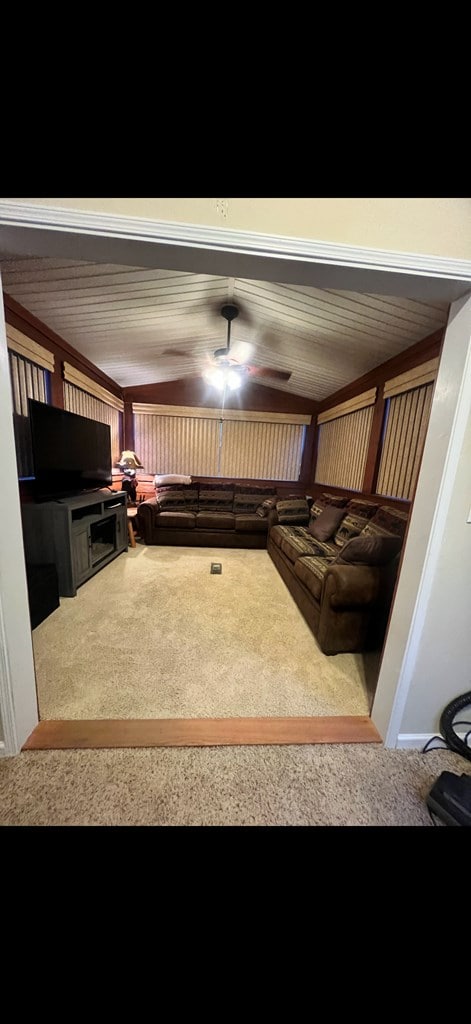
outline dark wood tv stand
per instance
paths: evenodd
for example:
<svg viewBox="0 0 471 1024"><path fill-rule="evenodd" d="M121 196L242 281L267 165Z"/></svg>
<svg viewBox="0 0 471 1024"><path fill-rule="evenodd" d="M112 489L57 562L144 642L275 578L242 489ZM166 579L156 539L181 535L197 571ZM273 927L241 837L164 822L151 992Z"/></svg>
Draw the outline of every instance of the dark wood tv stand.
<svg viewBox="0 0 471 1024"><path fill-rule="evenodd" d="M127 511L127 494L119 491L100 490L69 497L37 503L26 503L22 505L23 534L26 563L33 566L42 563L54 563L57 569L60 596L74 597L78 587L121 553L128 548Z"/></svg>

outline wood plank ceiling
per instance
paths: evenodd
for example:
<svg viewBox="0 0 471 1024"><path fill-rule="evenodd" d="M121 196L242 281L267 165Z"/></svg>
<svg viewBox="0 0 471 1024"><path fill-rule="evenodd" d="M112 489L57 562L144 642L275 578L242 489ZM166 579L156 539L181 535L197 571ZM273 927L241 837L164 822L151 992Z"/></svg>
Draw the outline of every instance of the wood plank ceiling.
<svg viewBox="0 0 471 1024"><path fill-rule="evenodd" d="M235 357L258 367L267 367L292 373L289 381L256 378L258 383L319 401L447 323L448 304L306 287L171 271L47 258L0 259L4 291L11 296L123 387L174 380L203 372L215 349L226 345L227 327L219 312L223 303L234 302L241 312L232 325L231 348Z"/></svg>

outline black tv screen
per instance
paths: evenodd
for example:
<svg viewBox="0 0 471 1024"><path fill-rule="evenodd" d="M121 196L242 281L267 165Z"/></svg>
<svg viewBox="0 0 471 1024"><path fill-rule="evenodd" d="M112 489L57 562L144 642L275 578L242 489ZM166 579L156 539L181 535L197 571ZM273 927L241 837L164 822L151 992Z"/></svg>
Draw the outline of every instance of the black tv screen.
<svg viewBox="0 0 471 1024"><path fill-rule="evenodd" d="M111 431L109 425L30 399L29 404L32 442L35 496L39 499L62 497L110 485L112 481L111 462Z"/></svg>

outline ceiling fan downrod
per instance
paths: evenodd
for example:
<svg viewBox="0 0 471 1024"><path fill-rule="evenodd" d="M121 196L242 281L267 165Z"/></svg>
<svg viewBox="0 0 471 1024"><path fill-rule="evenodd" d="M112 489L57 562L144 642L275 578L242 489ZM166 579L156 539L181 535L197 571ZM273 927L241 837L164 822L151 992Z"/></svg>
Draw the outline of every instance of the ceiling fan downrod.
<svg viewBox="0 0 471 1024"><path fill-rule="evenodd" d="M228 357L230 353L230 345L231 323L239 314L239 311L238 307L232 304L227 304L222 306L221 310L221 314L227 322L227 344L225 348L217 349L214 353L215 358L223 357Z"/></svg>

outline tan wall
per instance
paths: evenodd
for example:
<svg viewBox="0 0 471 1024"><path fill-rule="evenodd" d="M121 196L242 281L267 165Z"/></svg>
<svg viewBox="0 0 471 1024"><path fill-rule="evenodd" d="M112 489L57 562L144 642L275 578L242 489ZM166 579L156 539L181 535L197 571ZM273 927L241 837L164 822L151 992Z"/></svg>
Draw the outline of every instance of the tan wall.
<svg viewBox="0 0 471 1024"><path fill-rule="evenodd" d="M397 251L412 252L459 259L471 259L471 200L467 198L274 198L53 198L14 198L13 202L38 204L111 214L132 216L279 235Z"/></svg>

